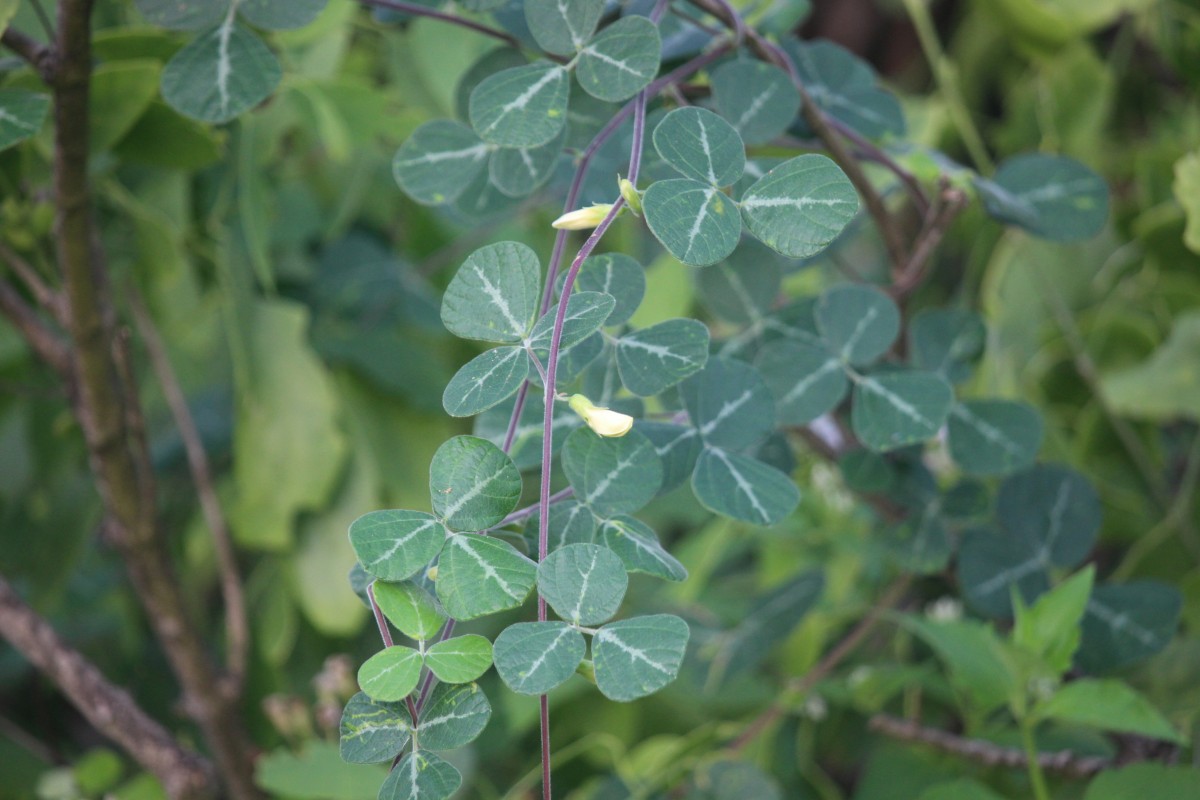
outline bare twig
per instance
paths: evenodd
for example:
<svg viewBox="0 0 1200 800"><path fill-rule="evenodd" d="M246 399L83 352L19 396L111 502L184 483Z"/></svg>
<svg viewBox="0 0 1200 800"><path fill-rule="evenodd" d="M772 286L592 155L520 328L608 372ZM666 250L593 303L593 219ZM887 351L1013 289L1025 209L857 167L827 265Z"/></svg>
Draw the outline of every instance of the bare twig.
<svg viewBox="0 0 1200 800"><path fill-rule="evenodd" d="M44 619L25 604L5 579L0 576L0 634L36 667L53 681L97 730L118 744L143 767L161 781L169 796L178 800L198 800L214 796L214 777L209 764L195 753L183 747L163 728L140 708L128 693L110 683L91 662L64 642Z"/></svg>
<svg viewBox="0 0 1200 800"><path fill-rule="evenodd" d="M67 316L67 309L62 295L49 287L35 268L25 259L0 241L0 257L27 288L37 304L50 313L57 322L65 327Z"/></svg>
<svg viewBox="0 0 1200 800"><path fill-rule="evenodd" d="M55 78L56 60L54 48L39 42L16 28L8 27L0 37L0 43L15 53L33 67L45 83L52 84Z"/></svg>
<svg viewBox="0 0 1200 800"><path fill-rule="evenodd" d="M71 371L71 359L69 349L63 340L34 310L20 293L9 284L0 281L0 311L22 335L37 357L49 365L63 378L67 378Z"/></svg>
<svg viewBox="0 0 1200 800"><path fill-rule="evenodd" d="M426 17L462 27L503 42L515 48L521 48L521 42L508 33L456 15L450 14L425 6L400 0L357 0L362 4L401 12L420 17ZM548 56L557 60L563 60L558 57Z"/></svg>
<svg viewBox="0 0 1200 800"><path fill-rule="evenodd" d="M150 361L180 435L203 516L213 538L225 609L227 642L226 667L229 690L233 696L239 696L244 679L249 643L249 634L244 594L229 527L217 494L207 454L184 393L170 360L162 337L140 295L134 287L130 287L128 298L131 312Z"/></svg>
<svg viewBox="0 0 1200 800"><path fill-rule="evenodd" d="M928 265L933 253L940 244L951 225L968 203L965 192L947 184L943 186L936 203L928 209L924 225L905 264L894 273L889 293L897 300L903 299L920 285L926 277Z"/></svg>
<svg viewBox="0 0 1200 800"><path fill-rule="evenodd" d="M926 727L917 722L879 713L871 719L869 725L872 730L903 741L926 744L940 751L962 757L988 766L1027 769L1030 760L1023 751L998 745L992 742L967 738L938 729ZM1066 750L1057 752L1037 754L1037 763L1043 770L1074 778L1089 778L1114 765L1108 758L1080 755Z"/></svg>

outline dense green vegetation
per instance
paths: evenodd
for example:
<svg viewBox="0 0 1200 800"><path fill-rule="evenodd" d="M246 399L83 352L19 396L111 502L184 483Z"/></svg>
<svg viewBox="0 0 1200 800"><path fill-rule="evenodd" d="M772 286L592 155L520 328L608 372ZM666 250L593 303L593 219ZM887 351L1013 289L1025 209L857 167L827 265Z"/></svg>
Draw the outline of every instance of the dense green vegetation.
<svg viewBox="0 0 1200 800"><path fill-rule="evenodd" d="M1200 798L1193 739L1200 729L1200 170L1200 4L1194 0L778 2L542 0L0 0L0 313L0 798L549 798L580 798L965 798Z"/></svg>

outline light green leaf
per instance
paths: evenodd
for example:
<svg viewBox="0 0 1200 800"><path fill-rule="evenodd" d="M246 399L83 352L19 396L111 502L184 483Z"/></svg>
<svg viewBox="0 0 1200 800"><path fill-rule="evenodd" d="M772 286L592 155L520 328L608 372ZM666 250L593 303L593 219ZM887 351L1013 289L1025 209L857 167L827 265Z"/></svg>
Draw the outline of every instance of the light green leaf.
<svg viewBox="0 0 1200 800"><path fill-rule="evenodd" d="M567 133L566 125L558 136L545 145L531 148L499 148L494 151L489 163L489 176L492 184L504 194L513 198L525 198L549 180L562 153Z"/></svg>
<svg viewBox="0 0 1200 800"><path fill-rule="evenodd" d="M963 309L934 309L923 310L915 316L909 330L909 347L914 365L921 369L937 373L953 384L961 383L970 376L974 363L984 351L987 333L982 317L976 312Z"/></svg>
<svg viewBox="0 0 1200 800"><path fill-rule="evenodd" d="M594 33L604 8L604 0L527 0L524 10L525 19L536 42L546 52L558 55L571 56L581 49Z"/></svg>
<svg viewBox="0 0 1200 800"><path fill-rule="evenodd" d="M450 332L462 338L505 343L518 343L523 341L537 317L540 300L540 279L541 266L537 256L528 246L515 242L503 242L478 249L468 257L449 284L443 297L441 313L442 321Z"/></svg>
<svg viewBox="0 0 1200 800"><path fill-rule="evenodd" d="M626 16L602 30L579 53L576 69L576 77L580 85L587 93L600 100L614 102L626 100L648 85L657 73L660 61L661 41L657 27L647 18L640 16Z"/></svg>
<svg viewBox="0 0 1200 800"><path fill-rule="evenodd" d="M409 581L394 583L376 581L372 588L377 604L385 616L403 633L414 640L423 641L431 639L436 636L447 619L446 614L432 595L416 583Z"/></svg>
<svg viewBox="0 0 1200 800"><path fill-rule="evenodd" d="M343 712L340 723L340 753L345 761L353 763L376 763L393 759L407 743L412 731L411 718L403 703L376 702L362 692L358 692L348 702Z"/></svg>
<svg viewBox="0 0 1200 800"><path fill-rule="evenodd" d="M961 779L952 781L939 783L926 789L916 800L1007 800L1003 795L998 794L985 785L976 781L968 779Z"/></svg>
<svg viewBox="0 0 1200 800"><path fill-rule="evenodd" d="M1025 154L1010 159L1002 164L992 179L976 178L974 183L989 214L1000 221L1018 226L1041 238L1059 242L1073 242L1090 238L1101 230L1108 218L1108 187L1103 178L1073 159L1043 154Z"/></svg>
<svg viewBox="0 0 1200 800"><path fill-rule="evenodd" d="M526 352L523 347L502 346L484 352L460 368L444 389L442 401L446 413L456 417L474 416L504 401L514 394L528 374L530 363Z"/></svg>
<svg viewBox="0 0 1200 800"><path fill-rule="evenodd" d="M496 670L507 686L515 692L531 695L545 694L570 678L585 655L586 645L582 634L565 622L543 622L518 623L507 628L496 638L494 652Z"/></svg>
<svg viewBox="0 0 1200 800"><path fill-rule="evenodd" d="M576 499L587 505L601 518L637 511L653 498L662 484L662 465L653 445L645 436L633 429L621 437L602 437L588 428L579 428L568 437L562 453L562 466L576 493Z"/></svg>
<svg viewBox="0 0 1200 800"><path fill-rule="evenodd" d="M447 684L458 684L469 683L478 679L492 664L492 644L485 637L474 634L467 634L438 642L428 648L425 654L425 664L438 679ZM426 720L422 720L422 739L424 740ZM430 746L427 741L423 741L426 746Z"/></svg>
<svg viewBox="0 0 1200 800"><path fill-rule="evenodd" d="M785 132L795 118L800 108L800 96L789 75L779 67L755 60L736 60L723 65L714 72L711 79L714 100L720 113L739 133L747 145L764 144Z"/></svg>
<svg viewBox="0 0 1200 800"><path fill-rule="evenodd" d="M716 188L732 185L741 177L745 164L745 147L736 130L727 121L710 111L692 105L669 112L656 127L653 134L654 146L662 158L684 176Z"/></svg>
<svg viewBox="0 0 1200 800"><path fill-rule="evenodd" d="M186 116L212 123L227 122L262 102L272 93L281 80L282 72L278 61L261 39L229 16L218 27L196 38L177 53L165 67L162 76L162 95L168 104Z"/></svg>
<svg viewBox="0 0 1200 800"><path fill-rule="evenodd" d="M174 30L200 30L216 24L229 13L229 4L207 0L135 0L135 4L139 12L153 25Z"/></svg>
<svg viewBox="0 0 1200 800"><path fill-rule="evenodd" d="M565 124L568 99L568 74L561 66L545 61L504 70L485 79L470 93L469 116L472 126L484 141L507 147L536 147L552 142Z"/></svg>
<svg viewBox="0 0 1200 800"><path fill-rule="evenodd" d="M245 20L258 27L270 30L285 30L303 27L314 21L327 4L328 0L240 0L237 7L238 12Z"/></svg>
<svg viewBox="0 0 1200 800"><path fill-rule="evenodd" d="M754 240L747 237L726 261L697 272L696 279L702 302L716 315L731 322L747 325L757 322L767 313L778 296L782 278L782 271L779 256Z"/></svg>
<svg viewBox="0 0 1200 800"><path fill-rule="evenodd" d="M1085 680L1068 683L1046 701L1035 708L1034 713L1040 718L1091 726L1106 730L1140 735L1180 744L1186 741L1178 732L1146 698L1120 680Z"/></svg>
<svg viewBox="0 0 1200 800"><path fill-rule="evenodd" d="M748 229L766 245L790 258L808 258L824 250L857 214L860 201L851 183L837 166L825 156L809 154L794 158L774 168L752 185L743 196L740 206Z"/></svg>
<svg viewBox="0 0 1200 800"><path fill-rule="evenodd" d="M16 89L0 89L0 151L33 136L41 129L50 108L50 97L44 94Z"/></svg>
<svg viewBox="0 0 1200 800"><path fill-rule="evenodd" d="M851 418L855 434L868 447L877 451L887 451L925 441L934 437L945 422L954 399L952 389L945 380L931 373L917 372L892 372L863 377L855 386Z"/></svg>
<svg viewBox="0 0 1200 800"><path fill-rule="evenodd" d="M1091 673L1120 669L1143 660L1163 650L1171 641L1179 621L1183 602L1180 592L1170 585L1149 581L1137 581L1129 584L1097 586L1088 602L1082 625L1082 642L1075 658L1078 666Z"/></svg>
<svg viewBox="0 0 1200 800"><path fill-rule="evenodd" d="M153 100L158 96L161 68L158 61L151 59L134 59L98 65L92 72L89 94L90 121L89 148L92 153L98 153L111 149L124 138L145 113Z"/></svg>
<svg viewBox="0 0 1200 800"><path fill-rule="evenodd" d="M823 348L783 340L768 344L758 354L755 363L774 397L778 423L786 425L806 425L836 407L847 394L849 382L841 361Z"/></svg>
<svg viewBox="0 0 1200 800"><path fill-rule="evenodd" d="M521 493L520 474L507 456L491 442L471 436L459 436L446 441L435 453L430 469L430 492L435 513L441 516L450 529L458 531L477 531L484 530L498 523L515 508Z"/></svg>
<svg viewBox="0 0 1200 800"><path fill-rule="evenodd" d="M982 476L1007 474L1031 466L1035 460L1042 441L1043 427L1041 416L1035 408L1025 403L997 400L973 400L959 403L952 407L948 423L948 443L951 456L967 473Z"/></svg>
<svg viewBox="0 0 1200 800"><path fill-rule="evenodd" d="M541 595L561 618L576 625L595 625L611 619L620 607L628 585L628 576L622 561L611 549L592 544L570 544L552 552L538 565L538 588Z"/></svg>
<svg viewBox="0 0 1200 800"><path fill-rule="evenodd" d="M1015 622L1012 633L1013 643L1042 660L1058 675L1067 672L1081 640L1080 624L1086 609L1094 578L1094 567L1089 566L1040 597L1032 606L1026 606L1017 594L1015 598Z"/></svg>
<svg viewBox="0 0 1200 800"><path fill-rule="evenodd" d="M616 362L621 381L629 391L638 396L649 397L658 394L702 369L708 361L710 336L707 326L697 320L677 319L662 322L647 328L630 332L619 339L616 345Z"/></svg>
<svg viewBox="0 0 1200 800"><path fill-rule="evenodd" d="M733 449L742 449L756 445L774 428L775 412L771 394L759 373L751 366L743 362L720 358L710 358L705 368L682 384L680 391L691 421L708 445Z"/></svg>
<svg viewBox="0 0 1200 800"><path fill-rule="evenodd" d="M1184 243L1193 252L1200 253L1200 151L1195 151L1180 158L1174 165L1174 175L1173 192L1177 200L1183 207L1186 220Z"/></svg>
<svg viewBox="0 0 1200 800"><path fill-rule="evenodd" d="M385 702L393 702L403 700L415 689L420 678L422 663L422 656L417 650L402 646L392 646L380 651L363 663L358 672L357 678L362 691L374 700Z"/></svg>
<svg viewBox="0 0 1200 800"><path fill-rule="evenodd" d="M638 617L611 623L601 628L593 638L592 649L597 686L607 698L618 701L630 701L656 692L674 680L678 673L685 653L689 635L688 625L681 618L671 615L662 614Z"/></svg>
<svg viewBox="0 0 1200 800"><path fill-rule="evenodd" d="M842 285L829 290L822 295L815 309L816 324L821 335L831 348L842 360L856 367L868 366L886 354L900 332L900 313L894 302L878 289L859 285Z"/></svg>
<svg viewBox="0 0 1200 800"><path fill-rule="evenodd" d="M437 686L430 695L426 706L422 711L418 733L421 748L434 750L450 750L465 746L476 739L486 726L491 716L492 711L489 701L480 687L472 682L459 685L445 684Z"/></svg>
<svg viewBox="0 0 1200 800"><path fill-rule="evenodd" d="M1200 371L1195 367L1200 361L1200 310L1181 313L1174 321L1170 335L1147 359L1138 364L1104 375L1101 382L1103 394L1115 411L1121 414L1157 421L1167 421L1179 417L1200 420Z"/></svg>
<svg viewBox="0 0 1200 800"><path fill-rule="evenodd" d="M582 265L575 284L579 291L603 292L614 297L616 304L605 323L606 327L621 325L629 320L642 302L646 287L645 271L639 263L629 256L619 253L608 253L589 257Z"/></svg>
<svg viewBox="0 0 1200 800"><path fill-rule="evenodd" d="M1000 640L990 626L975 621L963 620L936 622L912 616L905 616L902 623L936 651L949 670L951 683L975 705L980 713L985 713L1004 705L1018 688L1016 671Z"/></svg>
<svg viewBox="0 0 1200 800"><path fill-rule="evenodd" d="M600 329L615 307L615 299L610 295L600 292L580 291L571 293L568 299L561 336L561 348L565 349L579 343ZM554 323L558 310L558 304L554 304L549 311L538 320L530 334L528 346L536 350L548 351L551 344Z"/></svg>
<svg viewBox="0 0 1200 800"><path fill-rule="evenodd" d="M380 767L365 769L359 765L345 761L339 755L337 746L330 742L314 739L305 742L297 752L284 745L263 754L256 760L254 777L257 785L272 797L286 797L290 800L367 800L375 797L387 771ZM145 791L131 788L132 781L103 796L112 800L161 800L165 797L158 782L147 773L142 773L142 778L133 780L151 779L144 783ZM118 760L116 766L118 775L124 772L124 765Z"/></svg>
<svg viewBox="0 0 1200 800"><path fill-rule="evenodd" d="M643 522L633 517L623 515L602 521L596 535L597 541L615 552L622 561L627 571L642 573L673 581L683 581L687 576L686 568L663 548L653 530Z"/></svg>
<svg viewBox="0 0 1200 800"><path fill-rule="evenodd" d="M349 537L359 562L368 573L385 581L398 581L406 579L431 562L441 550L448 532L436 517L423 512L400 510L381 510L367 513L350 524Z"/></svg>
<svg viewBox="0 0 1200 800"><path fill-rule="evenodd" d="M462 781L461 776L456 768L430 751L423 750L407 754L391 772L379 791L378 800L448 800L458 789Z"/></svg>
<svg viewBox="0 0 1200 800"><path fill-rule="evenodd" d="M483 170L492 149L465 125L449 120L435 120L424 124L414 130L397 151L392 163L393 176L401 188L417 202L434 205L454 202Z"/></svg>
<svg viewBox="0 0 1200 800"><path fill-rule="evenodd" d="M536 564L518 552L507 543L481 535L463 534L452 537L444 549L439 564L437 594L449 614L459 620L467 620L515 607L523 603L536 581Z"/></svg>
<svg viewBox="0 0 1200 800"><path fill-rule="evenodd" d="M692 488L700 503L713 512L761 526L774 525L796 509L800 499L799 491L789 476L753 458L714 447L707 447L700 455L692 479Z"/></svg>
<svg viewBox="0 0 1200 800"><path fill-rule="evenodd" d="M684 263L693 266L705 266L716 263L729 256L737 246L741 232L741 221L731 200L714 187L688 179L671 179L656 182L647 189L642 199L646 223L651 231L671 254Z"/></svg>
<svg viewBox="0 0 1200 800"><path fill-rule="evenodd" d="M548 528L548 553L570 544L591 543L595 537L597 523L589 508L573 499L551 505ZM530 553L537 553L538 547L540 516L535 512L530 518L525 528L524 534Z"/></svg>
<svg viewBox="0 0 1200 800"><path fill-rule="evenodd" d="M1037 541L1046 558L1057 567L1070 568L1080 563L1091 550L1099 530L1102 514L1099 497L1086 477L1070 469L1055 465L1040 465L1010 477L1001 485L996 502L996 516L1007 531L1025 533Z"/></svg>
<svg viewBox="0 0 1200 800"><path fill-rule="evenodd" d="M1145 800L1152 797L1173 798L1194 800L1196 793L1196 769L1190 766L1168 766L1156 763L1142 763L1100 773L1088 786L1083 800Z"/></svg>

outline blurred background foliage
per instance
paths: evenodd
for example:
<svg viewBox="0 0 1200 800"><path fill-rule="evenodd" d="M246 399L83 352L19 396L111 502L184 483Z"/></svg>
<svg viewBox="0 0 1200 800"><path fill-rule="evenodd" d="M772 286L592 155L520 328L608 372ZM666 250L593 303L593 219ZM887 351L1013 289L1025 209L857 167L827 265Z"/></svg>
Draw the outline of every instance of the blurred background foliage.
<svg viewBox="0 0 1200 800"><path fill-rule="evenodd" d="M160 327L213 461L243 567L254 640L246 706L254 740L264 749L259 781L277 797L372 798L383 773L339 762L335 723L356 665L378 648L377 634L345 578L355 559L345 536L349 522L371 508L428 506L426 467L436 446L465 426L441 413L440 392L457 367L478 352L441 329L439 292L467 252L489 241L514 239L547 254L568 167L527 202L471 191L452 209L418 207L395 188L389 164L397 146L422 121L457 115L472 65L495 47L488 40L428 19L398 21L334 0L311 26L269 36L284 66L285 81L270 102L227 127L209 127L179 116L157 96L158 74L185 39L144 24L127 1L97 4L92 178L115 287L137 287ZM1112 224L1085 245L1054 245L986 221L976 205L955 225L917 302L957 302L984 312L990 336L971 393L1025 399L1039 406L1048 424L1042 459L1070 464L1093 479L1105 508L1096 560L1102 573L1174 583L1185 594L1182 631L1162 653L1124 673L1187 733L1200 721L1200 557L1196 495L1200 409L1200 4L1194 0L948 0L931 5L946 57L934 69L957 86L962 105L937 86L902 2L780 0L809 37L831 37L872 61L903 102L914 141L968 160L960 116L970 115L993 159L1030 149L1062 152L1100 171L1112 186ZM795 467L805 498L795 516L766 531L709 516L684 489L656 501L645 514L692 575L678 587L633 579L628 603L642 613L678 608L699 624L685 676L659 695L633 705L608 703L576 678L553 694L556 785L592 798L651 797L689 781L706 797L899 798L952 778L983 777L1019 797L1025 777L890 742L866 729L868 715L896 697L935 703L950 691L920 643L888 623L859 661L796 702L779 726L747 750L775 785L722 748L791 676L802 675L881 591L888 551L867 508L851 500L836 467L804 457ZM79 433L55 381L7 326L0 331L0 565L55 627L160 718L180 722L168 670L100 532L101 513ZM155 785L104 744L30 667L5 646L0 657L0 797L156 797ZM215 559L171 418L156 382L145 377L142 397L172 545L195 613L221 641ZM457 756L472 798L526 797L537 768L536 700L497 689L495 718L474 747ZM22 188L46 182L50 145L46 129L29 145L0 151L0 238L46 265L50 199ZM687 270L632 224L615 227L609 247L645 256L650 284L637 324L693 313L720 326ZM865 277L887 272L867 231L829 257L786 274L788 294L810 294L840 279L841 259ZM950 579L934 576L916 584L911 610L956 592ZM10 58L0 62L5 86L36 88L36 77ZM786 602L747 630L745 612L781 595ZM1109 744L1072 737L1059 745L1105 755ZM15 22L31 32L38 24L25 2ZM824 588L803 584L815 566L825 569ZM1063 784L1061 797L1082 796L1082 784ZM517 614L479 631L494 635Z"/></svg>

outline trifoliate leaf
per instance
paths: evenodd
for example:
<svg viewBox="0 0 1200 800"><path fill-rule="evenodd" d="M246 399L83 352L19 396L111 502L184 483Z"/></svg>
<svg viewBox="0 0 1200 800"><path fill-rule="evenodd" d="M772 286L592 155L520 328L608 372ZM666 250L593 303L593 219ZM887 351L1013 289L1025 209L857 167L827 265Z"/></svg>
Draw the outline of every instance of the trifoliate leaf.
<svg viewBox="0 0 1200 800"><path fill-rule="evenodd" d="M610 623L599 630L594 637L592 646L597 686L607 698L619 701L630 701L653 693L673 681L678 674L686 649L689 633L688 625L679 617L666 614L646 616Z"/></svg>
<svg viewBox="0 0 1200 800"><path fill-rule="evenodd" d="M576 493L576 499L587 505L601 518L638 511L655 496L662 482L662 465L653 445L644 435L632 430L622 437L601 437L588 428L580 428L567 438L562 455L562 466Z"/></svg>
<svg viewBox="0 0 1200 800"><path fill-rule="evenodd" d="M685 177L718 188L731 185L741 177L745 164L745 147L736 130L721 117L706 109L691 106L673 110L658 124L653 133L654 146L662 158Z"/></svg>
<svg viewBox="0 0 1200 800"><path fill-rule="evenodd" d="M400 187L417 202L435 205L455 202L482 172L492 148L486 144L467 126L449 120L436 120L420 125L405 141L396 153L392 163L393 175Z"/></svg>
<svg viewBox="0 0 1200 800"><path fill-rule="evenodd" d="M536 564L518 552L507 543L481 535L464 534L451 537L441 556L437 581L437 594L448 613L456 619L467 620L515 607L523 603L536 581Z"/></svg>
<svg viewBox="0 0 1200 800"><path fill-rule="evenodd" d="M528 65L504 70L485 79L471 93L469 104L469 117L473 128L485 142L508 147L537 147L552 142L565 124L568 99L568 74L561 66L544 61Z"/></svg>
<svg viewBox="0 0 1200 800"><path fill-rule="evenodd" d="M622 382L629 391L641 397L654 396L701 370L708 361L710 336L707 326L697 320L676 319L665 321L644 329L633 331L621 337L616 343L616 363Z"/></svg>
<svg viewBox="0 0 1200 800"><path fill-rule="evenodd" d="M381 510L367 513L350 524L349 538L359 561L367 572L386 581L398 581L409 577L425 566L440 552L448 532L437 518L427 513L403 510Z"/></svg>
<svg viewBox="0 0 1200 800"><path fill-rule="evenodd" d="M492 443L473 436L457 436L442 444L435 453L430 468L430 491L434 512L440 516L452 531L481 531L497 524L516 507L522 488L520 474L507 455Z"/></svg>
<svg viewBox="0 0 1200 800"><path fill-rule="evenodd" d="M808 258L824 250L857 214L859 207L858 195L849 180L833 162L825 156L810 154L796 157L774 168L752 185L743 196L740 206L748 228L763 243L786 256L793 258Z"/></svg>
<svg viewBox="0 0 1200 800"><path fill-rule="evenodd" d="M693 266L705 266L719 262L729 256L737 246L741 233L741 222L734 203L716 188L691 179L671 179L656 182L649 187L643 197L644 216L648 227L670 253L683 263Z"/></svg>
<svg viewBox="0 0 1200 800"><path fill-rule="evenodd" d="M934 437L945 422L953 402L953 391L945 380L931 373L917 372L894 372L867 376L860 379L854 389L851 419L855 435L869 448L882 452L922 442Z"/></svg>
<svg viewBox="0 0 1200 800"><path fill-rule="evenodd" d="M495 639L494 654L496 670L506 685L516 693L531 695L545 694L570 678L585 654L586 644L582 634L565 623L551 621L544 622L518 623L507 628Z"/></svg>
<svg viewBox="0 0 1200 800"><path fill-rule="evenodd" d="M171 107L188 117L211 123L224 123L259 104L272 93L281 80L282 72L278 61L261 39L234 20L233 16L228 16L219 26L191 41L168 62L162 73L162 97Z"/></svg>
<svg viewBox="0 0 1200 800"><path fill-rule="evenodd" d="M661 41L657 26L644 16L626 16L599 32L579 53L576 69L576 77L580 85L587 93L600 100L611 102L620 102L628 99L647 86L657 73L660 61Z"/></svg>
<svg viewBox="0 0 1200 800"><path fill-rule="evenodd" d="M571 544L554 551L538 567L538 588L541 595L561 618L576 625L594 625L605 622L615 615L624 597L628 584L628 575L621 559L610 549L592 544Z"/></svg>
<svg viewBox="0 0 1200 800"><path fill-rule="evenodd" d="M706 443L718 447L742 449L759 443L774 427L775 411L771 394L759 373L751 366L743 362L720 358L711 358L703 370L690 378L681 385L680 392L692 423L697 428Z"/></svg>
<svg viewBox="0 0 1200 800"><path fill-rule="evenodd" d="M714 447L707 447L701 452L692 479L692 489L700 503L713 512L736 519L764 526L775 524L792 512L799 503L800 496L795 484L789 476L758 460Z"/></svg>
<svg viewBox="0 0 1200 800"><path fill-rule="evenodd" d="M484 247L472 253L463 264L449 284L443 297L441 317L447 329L461 338L504 343L518 343L523 341L537 317L540 303L540 263L537 256L528 246L514 242L503 242Z"/></svg>

